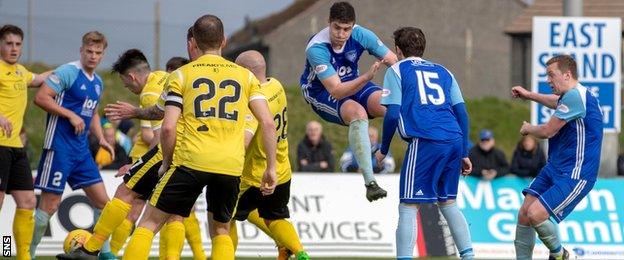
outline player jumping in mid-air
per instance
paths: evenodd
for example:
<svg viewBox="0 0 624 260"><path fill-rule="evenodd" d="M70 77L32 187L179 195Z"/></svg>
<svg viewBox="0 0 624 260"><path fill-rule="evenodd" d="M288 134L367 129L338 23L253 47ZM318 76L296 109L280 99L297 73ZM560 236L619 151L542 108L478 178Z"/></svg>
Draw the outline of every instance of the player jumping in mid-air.
<svg viewBox="0 0 624 260"><path fill-rule="evenodd" d="M274 239L279 249L278 259L288 259L289 253L293 252L298 260L309 259L292 224L286 219L290 217L288 205L290 193L291 168L288 153L288 145L287 136L288 130L287 101L285 92L281 84L277 79L266 76L266 64L263 56L258 51L247 51L240 54L236 59L236 63L250 70L257 78L261 85L261 90L268 101L270 111L275 121L276 126L277 150L277 185L273 194L265 196L262 195L260 187L264 170L267 165L267 158L264 153L262 132L258 131L258 121L251 115L246 118L245 135L246 152L244 169L241 178L240 192L235 215L230 227L230 235L236 249L238 239L236 227L236 220L241 221L248 220Z"/></svg>
<svg viewBox="0 0 624 260"><path fill-rule="evenodd" d="M373 175L370 140L368 134L368 118L382 117L386 110L379 102L381 95L381 88L370 82L379 68L381 62L375 62L366 73L359 75L358 61L365 50L389 66L395 63L397 59L396 55L386 47L373 32L355 23L355 10L348 2L339 2L332 5L329 17L329 26L318 33L310 39L306 48L306 65L300 80L301 88L305 99L319 116L325 120L332 123L349 126L348 138L350 147L361 169L365 182L367 200L372 201L385 197L388 193L378 186Z"/></svg>
<svg viewBox="0 0 624 260"><path fill-rule="evenodd" d="M460 173L470 174L472 166L468 156L468 140L469 121L460 88L452 73L441 65L422 59L426 44L425 35L420 29L412 27L403 27L394 32L396 51L401 60L386 71L384 82L384 91L381 103L388 108L384 120L382 148L375 154L379 163L388 152L390 143L397 127L402 138L409 143L401 169L400 188L399 221L396 235L397 259L412 259L417 232L416 217L420 204L437 203L442 214L447 221L461 259L474 259L470 234L466 220L455 201L457 194Z"/></svg>
<svg viewBox="0 0 624 260"><path fill-rule="evenodd" d="M230 221L234 212L239 189L240 177L244 163L244 118L248 107L257 119L263 134L263 143L267 157L267 166L263 174L261 189L262 194L269 195L273 193L277 182L275 157L276 147L275 126L265 98L260 91L259 82L251 72L221 57L221 51L225 44L222 21L214 15L205 15L197 19L193 27L193 40L202 53L201 57L173 72L169 79L164 117L161 132L161 142L163 158L160 173L164 173L152 196L138 227L134 232L124 254L124 259L147 259L153 237L164 221L172 214L188 216L196 200L203 188L207 186L208 219L212 243L212 258L217 260L222 259L234 259L234 249L229 233ZM180 123L184 128L184 135L176 137L176 127ZM221 152L215 153L216 148Z"/></svg>
<svg viewBox="0 0 624 260"><path fill-rule="evenodd" d="M94 222L98 220L101 211L109 199L97 166L89 150L87 136L88 129L99 139L99 144L114 156L114 149L103 137L97 107L103 88L103 83L100 77L95 73L95 69L102 59L107 45L106 37L97 31L92 31L85 34L82 39L82 45L80 49L80 60L60 66L46 79L44 84L36 94L34 102L48 113L44 147L41 157L35 182L35 187L42 190L38 208L35 213L35 229L31 246L31 255L34 259L36 247L41 240L48 225L50 218L58 208L66 182L73 189L83 189L95 208ZM114 258L109 248L106 244L101 258Z"/></svg>
<svg viewBox="0 0 624 260"><path fill-rule="evenodd" d="M32 239L34 224L33 212L35 208L36 200L28 156L19 135L23 125L27 102L27 87L40 87L44 80L50 72L37 75L29 71L23 66L18 63L21 53L24 34L20 27L8 24L0 27L0 79L0 210L6 194L11 194L16 204L16 209L13 220L13 233L17 250L17 260L30 259L30 244Z"/></svg>
<svg viewBox="0 0 624 260"><path fill-rule="evenodd" d="M548 139L548 161L537 176L523 192L526 197L519 211L515 241L516 258L522 260L531 259L535 242L535 233L550 251L549 259L569 259L569 252L562 247L556 223L551 218L558 223L567 217L581 200L591 191L598 175L603 131L603 116L597 99L590 90L579 83L576 61L570 55L561 55L551 58L546 64L547 79L553 94L541 94L528 91L519 86L512 87L512 96L533 101L555 110L547 123L535 126L524 122L520 130L521 135L530 135L543 139Z"/></svg>

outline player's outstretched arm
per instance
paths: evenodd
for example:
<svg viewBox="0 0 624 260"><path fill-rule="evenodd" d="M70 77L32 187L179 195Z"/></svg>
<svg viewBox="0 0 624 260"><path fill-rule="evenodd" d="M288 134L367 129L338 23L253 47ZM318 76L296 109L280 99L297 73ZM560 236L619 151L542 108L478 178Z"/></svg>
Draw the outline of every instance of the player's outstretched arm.
<svg viewBox="0 0 624 260"><path fill-rule="evenodd" d="M339 76L336 74L333 75L321 80L321 82L327 90L331 96L335 99L341 99L355 94L370 81L373 79L376 73L379 69L381 62L376 60L367 72L359 76L355 79L350 81L345 82L341 82Z"/></svg>
<svg viewBox="0 0 624 260"><path fill-rule="evenodd" d="M37 88L41 86L44 82L47 77L54 71L50 70L40 74L36 74L33 79L29 84L28 87L33 88Z"/></svg>
<svg viewBox="0 0 624 260"><path fill-rule="evenodd" d="M129 103L121 101L118 101L114 104L107 104L104 110L105 114L109 120L113 121L126 119L130 119L155 120L159 120L163 119L164 115L164 111L157 106L156 105L145 108L140 108L133 105Z"/></svg>
<svg viewBox="0 0 624 260"><path fill-rule="evenodd" d="M259 127L262 132L264 151L267 158L267 168L262 178L261 189L263 195L268 195L272 194L277 184L276 167L276 147L277 145L275 123L269 109L266 99L252 99L249 104L251 111L259 123Z"/></svg>
<svg viewBox="0 0 624 260"><path fill-rule="evenodd" d="M559 96L552 94L542 94L526 90L523 86L514 86L511 91L512 97L516 98L520 98L524 100L530 100L539 103L552 109L556 108Z"/></svg>
<svg viewBox="0 0 624 260"><path fill-rule="evenodd" d="M54 99L57 94L55 90L48 86L48 84L44 82L36 94L34 100L35 104L40 107L48 113L58 115L67 118L73 126L77 135L82 133L85 129L85 125L84 120L73 112L57 104Z"/></svg>
<svg viewBox="0 0 624 260"><path fill-rule="evenodd" d="M543 139L547 139L552 137L557 134L562 127L566 124L566 121L558 118L556 116L552 116L549 121L545 124L539 125L532 125L528 122L524 121L520 131L521 135L531 135L537 138Z"/></svg>

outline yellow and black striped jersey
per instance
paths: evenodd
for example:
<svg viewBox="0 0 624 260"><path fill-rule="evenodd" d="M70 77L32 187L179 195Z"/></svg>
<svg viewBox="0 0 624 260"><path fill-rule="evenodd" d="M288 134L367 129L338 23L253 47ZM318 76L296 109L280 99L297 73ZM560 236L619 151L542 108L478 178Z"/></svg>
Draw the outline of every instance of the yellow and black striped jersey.
<svg viewBox="0 0 624 260"><path fill-rule="evenodd" d="M268 78L268 82L261 84L261 91L267 99L270 112L273 116L276 127L277 146L276 157L276 171L278 178L278 185L285 183L291 179L291 168L289 159L287 135L287 99L283 87L279 81L273 78ZM252 186L259 187L264 172L267 166L267 159L264 151L262 131L257 131L258 123L250 111L246 119L245 130L255 134L247 149L245 157L245 164L241 180L246 182Z"/></svg>
<svg viewBox="0 0 624 260"><path fill-rule="evenodd" d="M182 111L181 118L177 123L183 125L183 135L177 137L173 163L200 171L236 176L240 176L243 169L245 151L244 142L244 136L245 114L248 109L249 102L256 99L265 99L260 90L260 84L253 74L244 68L219 56L207 54L171 73L169 78L167 98L165 104L179 107Z"/></svg>

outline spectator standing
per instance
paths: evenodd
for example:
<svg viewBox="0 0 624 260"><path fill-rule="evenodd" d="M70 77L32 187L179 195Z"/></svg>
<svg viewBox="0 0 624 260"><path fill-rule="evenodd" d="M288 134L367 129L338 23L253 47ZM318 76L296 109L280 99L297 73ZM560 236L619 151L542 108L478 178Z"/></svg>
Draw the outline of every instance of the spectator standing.
<svg viewBox="0 0 624 260"><path fill-rule="evenodd" d="M528 177L535 178L546 163L546 159L543 151L534 138L530 136L524 136L518 143L515 150L513 154L511 165L510 173L515 175L519 177Z"/></svg>
<svg viewBox="0 0 624 260"><path fill-rule="evenodd" d="M495 147L495 141L493 132L487 128L480 131L480 139L477 145L476 145L470 150L469 157L473 165L473 170L470 175L481 178L485 180L489 180L506 175L509 171L509 165L503 152L499 149Z"/></svg>
<svg viewBox="0 0 624 260"><path fill-rule="evenodd" d="M389 152L381 163L377 163L377 161L374 157L374 153L371 154L372 160L373 172L377 174L390 173L394 171L395 167L395 162L391 154ZM340 159L340 164L342 172L358 172L360 171L358 163L351 150L348 146L346 150L343 154ZM380 149L381 145L378 141L379 137L378 130L374 127L370 126L368 132L371 144L371 151L375 151Z"/></svg>
<svg viewBox="0 0 624 260"><path fill-rule="evenodd" d="M324 137L322 133L322 125L316 121L310 121L306 127L306 134L303 140L299 144L297 150L297 156L298 170L301 172L334 172L334 164L333 149L331 145Z"/></svg>

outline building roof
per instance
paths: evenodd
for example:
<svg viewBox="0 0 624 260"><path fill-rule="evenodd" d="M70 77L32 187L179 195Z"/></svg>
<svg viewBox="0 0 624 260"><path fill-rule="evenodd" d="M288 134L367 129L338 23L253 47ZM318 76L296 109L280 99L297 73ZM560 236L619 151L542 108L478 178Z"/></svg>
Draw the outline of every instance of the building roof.
<svg viewBox="0 0 624 260"><path fill-rule="evenodd" d="M243 28L237 31L228 38L228 49L235 49L241 46L250 44L258 40L263 36L271 32L297 15L314 5L318 1L314 0L295 0L291 5L280 11L263 18L252 21L248 21Z"/></svg>
<svg viewBox="0 0 624 260"><path fill-rule="evenodd" d="M514 21L505 27L505 32L512 35L531 34L532 30L532 20L533 16L563 16L563 0L536 0L534 4L525 9L522 14L517 17ZM619 17L624 19L624 0L583 0L583 16L592 17Z"/></svg>

